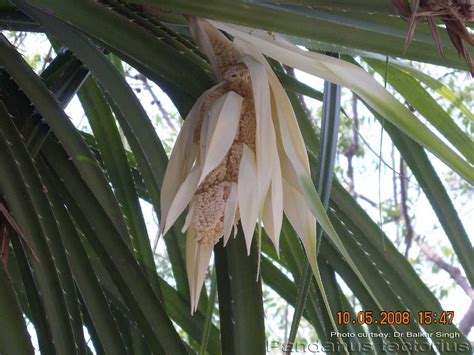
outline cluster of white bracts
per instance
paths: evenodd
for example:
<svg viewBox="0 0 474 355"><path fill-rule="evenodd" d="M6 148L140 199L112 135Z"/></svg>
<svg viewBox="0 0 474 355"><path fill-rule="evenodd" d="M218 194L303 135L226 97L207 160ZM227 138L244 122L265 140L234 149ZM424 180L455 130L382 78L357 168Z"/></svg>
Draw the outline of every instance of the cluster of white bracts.
<svg viewBox="0 0 474 355"><path fill-rule="evenodd" d="M192 312L196 309L214 244L223 237L225 245L240 219L249 253L257 221L261 222L278 252L280 231L284 212L304 244L309 260L316 260L315 218L308 209L300 183L301 177L310 175L307 153L290 101L278 79L262 54L250 43L237 39L231 42L205 20L192 18L189 23L194 37L209 59L221 83L207 91L200 97L188 115L178 137L171 155L161 192L161 231L164 235L188 206L188 210L183 230L187 232L186 254Z"/></svg>

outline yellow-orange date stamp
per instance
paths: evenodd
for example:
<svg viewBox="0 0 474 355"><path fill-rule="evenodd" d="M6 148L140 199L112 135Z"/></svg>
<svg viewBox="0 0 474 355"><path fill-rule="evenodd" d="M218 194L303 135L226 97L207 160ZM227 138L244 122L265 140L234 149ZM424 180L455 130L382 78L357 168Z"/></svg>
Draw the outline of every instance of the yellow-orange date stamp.
<svg viewBox="0 0 474 355"><path fill-rule="evenodd" d="M447 325L453 323L454 315L454 311L442 311L438 312L430 311L423 311L417 312L414 319L409 311L382 311L378 312L368 311L361 311L356 314L353 314L348 311L336 312L336 322L340 325L351 325L349 324L370 325L376 324L385 325L405 325L410 324L413 320L422 325L438 324Z"/></svg>

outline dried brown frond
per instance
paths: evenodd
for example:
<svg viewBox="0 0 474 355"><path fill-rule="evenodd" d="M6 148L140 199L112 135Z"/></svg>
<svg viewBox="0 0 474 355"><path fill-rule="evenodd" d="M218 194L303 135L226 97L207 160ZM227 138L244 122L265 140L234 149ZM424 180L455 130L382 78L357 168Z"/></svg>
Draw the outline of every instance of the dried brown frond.
<svg viewBox="0 0 474 355"><path fill-rule="evenodd" d="M474 20L474 0L413 0L410 4L409 0L392 0L392 3L398 15L409 23L404 49L406 50L414 35L417 22L427 21L433 36L438 52L443 55L441 40L436 24L436 20L441 20L446 26L447 32L451 40L459 55L464 58L472 75L474 76L474 64L466 47L466 43L474 47L474 37L466 27L465 22Z"/></svg>

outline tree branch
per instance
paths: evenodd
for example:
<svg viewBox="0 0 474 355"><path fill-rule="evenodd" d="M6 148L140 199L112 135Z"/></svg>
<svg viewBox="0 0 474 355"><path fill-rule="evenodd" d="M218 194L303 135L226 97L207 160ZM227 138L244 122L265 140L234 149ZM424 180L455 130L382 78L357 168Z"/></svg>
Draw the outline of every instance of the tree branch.
<svg viewBox="0 0 474 355"><path fill-rule="evenodd" d="M467 335L468 335L474 325L474 289L471 288L469 282L463 275L460 269L452 265L443 260L441 256L436 253L427 243L418 238L415 239L422 253L430 260L441 269L447 272L450 276L463 290L466 294L471 300L471 304L469 308L463 317L459 324L460 331Z"/></svg>
<svg viewBox="0 0 474 355"><path fill-rule="evenodd" d="M443 260L441 256L436 253L433 248L419 238L416 238L416 241L420 249L425 256L434 263L441 269L447 272L450 276L463 290L470 298L474 302L474 289L471 288L467 279L463 275L460 269L450 264Z"/></svg>
<svg viewBox="0 0 474 355"><path fill-rule="evenodd" d="M141 74L138 74L137 78L143 82L144 87L149 93L152 98L153 102L152 103L157 105L158 108L168 125L172 130L176 131L176 127L172 121L171 117L167 111L163 106L154 92L145 75Z"/></svg>
<svg viewBox="0 0 474 355"><path fill-rule="evenodd" d="M474 327L474 301L472 301L470 306L468 310L459 324L459 330L462 332L466 335L468 335L473 327Z"/></svg>

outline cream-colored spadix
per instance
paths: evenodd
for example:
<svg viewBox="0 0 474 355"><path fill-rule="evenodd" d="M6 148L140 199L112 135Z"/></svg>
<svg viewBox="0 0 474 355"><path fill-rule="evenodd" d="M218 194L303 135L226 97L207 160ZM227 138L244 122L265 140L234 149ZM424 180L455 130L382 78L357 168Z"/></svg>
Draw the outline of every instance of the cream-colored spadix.
<svg viewBox="0 0 474 355"><path fill-rule="evenodd" d="M310 178L309 164L303 140L290 102L278 79L261 53L246 42L232 42L205 20L198 18L190 18L189 25L194 38L206 55L221 82L203 94L196 103L185 122L173 150L162 188L162 232L166 233L187 207L186 221L183 230L187 233L186 254L192 313L196 310L213 247L222 237L225 245L240 221L249 254L257 222L262 224L278 252L279 239L284 211L303 243L313 269L316 273L316 220L306 206L303 190L299 182L302 176Z"/></svg>

